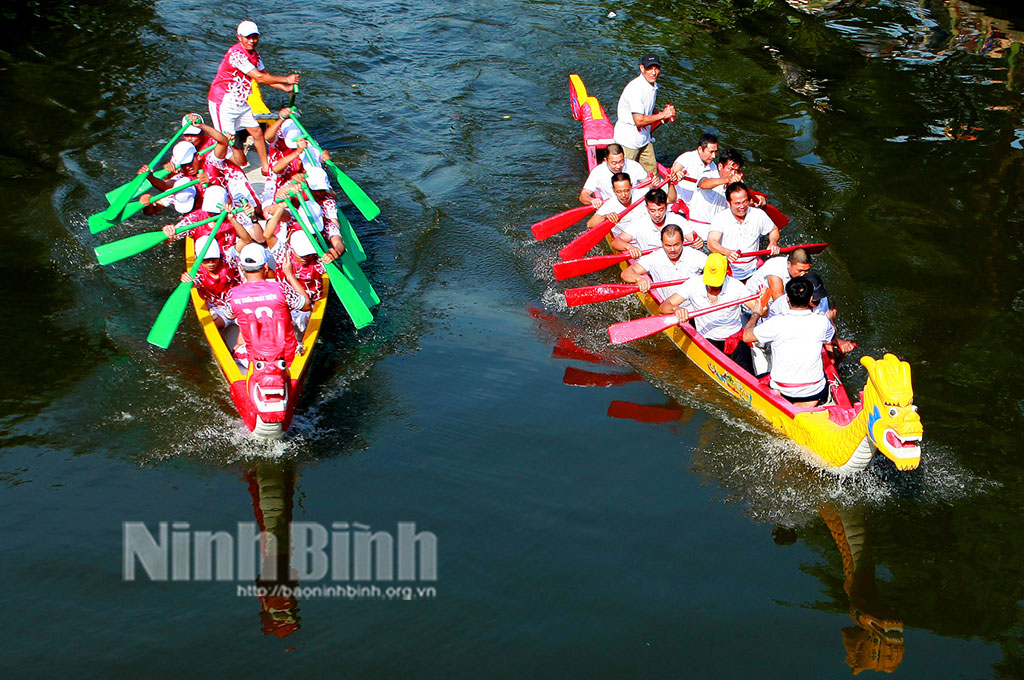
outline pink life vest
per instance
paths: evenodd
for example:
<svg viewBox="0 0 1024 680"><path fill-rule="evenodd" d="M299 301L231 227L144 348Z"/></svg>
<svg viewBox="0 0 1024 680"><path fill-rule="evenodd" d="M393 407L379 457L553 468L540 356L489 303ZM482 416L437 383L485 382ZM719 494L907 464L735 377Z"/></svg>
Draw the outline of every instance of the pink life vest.
<svg viewBox="0 0 1024 680"><path fill-rule="evenodd" d="M218 68L217 73L210 87L207 98L218 105L224 103L225 99L239 106L244 106L247 102L252 89L251 80L246 73L254 69L264 70L262 59L256 50L249 52L239 42L228 49ZM240 69L247 64L251 67L246 70Z"/></svg>
<svg viewBox="0 0 1024 680"><path fill-rule="evenodd" d="M244 283L231 289L229 296L230 305L250 357L254 356L254 349L262 355L273 356L279 352L285 359L287 364L291 366L297 347L297 343L291 320L290 311L283 282L265 280ZM285 329L283 339L275 330L279 324ZM267 346L272 340L279 346L273 347ZM257 336L253 337L252 328L257 329Z"/></svg>

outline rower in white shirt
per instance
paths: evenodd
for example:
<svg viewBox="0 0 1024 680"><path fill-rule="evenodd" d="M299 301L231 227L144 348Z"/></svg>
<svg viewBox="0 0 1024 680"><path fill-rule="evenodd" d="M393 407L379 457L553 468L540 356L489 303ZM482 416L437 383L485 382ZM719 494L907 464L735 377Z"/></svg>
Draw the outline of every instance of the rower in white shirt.
<svg viewBox="0 0 1024 680"><path fill-rule="evenodd" d="M740 281L727 275L728 262L724 256L714 252L706 259L702 277L692 277L675 293L667 297L658 310L664 314L675 313L682 324L689 320L688 310L695 310L749 296L752 291ZM742 369L752 374L753 368L749 344L737 341L744 328L741 319L740 305L730 307L694 318L694 327L711 344L725 353ZM760 312L760 306L757 300L744 303L756 317Z"/></svg>
<svg viewBox="0 0 1024 680"><path fill-rule="evenodd" d="M753 315L744 329L743 342L758 342L771 345L773 359L770 386L784 398L799 407L813 407L829 399L829 387L822 364L822 347L830 346L835 334L835 329L829 320L822 315L816 314L810 309L813 287L805 277L795 277L786 284L786 292L790 307L790 312L773 316L758 325L757 314Z"/></svg>
<svg viewBox="0 0 1024 680"><path fill-rule="evenodd" d="M616 143L611 143L606 148L607 155L604 162L598 164L591 172L582 188L579 197L580 202L585 205L592 205L596 210L608 199L613 196L612 181L612 176L618 173L626 173L634 186L646 178L647 174L642 165L634 160L625 158L622 146Z"/></svg>
<svg viewBox="0 0 1024 680"><path fill-rule="evenodd" d="M639 188L633 188L630 176L621 172L611 176L612 186L612 196L602 204L588 220L585 226L589 229L606 220L610 221L615 225L624 227L629 224L645 211L644 206L640 205L635 208L624 217L620 218L618 214L626 209L629 205L643 197L649 190L649 185Z"/></svg>
<svg viewBox="0 0 1024 680"><path fill-rule="evenodd" d="M780 236L780 231L763 210L751 206L750 196L747 186L742 182L735 182L727 185L726 192L729 210L718 213L712 220L707 241L709 250L723 255L730 261L733 276L742 281L746 280L756 271L757 263L756 257L741 257L739 253L760 250L760 236L768 236L768 248L771 255L777 255L779 251L778 241Z"/></svg>
<svg viewBox="0 0 1024 680"><path fill-rule="evenodd" d="M688 205L698 183L706 177L718 177L718 168L715 161L718 152L719 144L717 136L710 133L704 133L698 140L697 147L678 156L670 169L670 176L680 184L680 196ZM683 180L684 176L694 179L697 184Z"/></svg>
<svg viewBox="0 0 1024 680"><path fill-rule="evenodd" d="M620 223L613 227L611 246L616 252L628 251L633 258L641 257L641 251L659 246L663 243L661 234L666 225L673 224L688 232L686 219L679 215L668 211L669 196L661 189L652 189L645 195L644 211L626 224ZM694 233L691 237L698 249L703 247L704 241ZM639 205L633 212L641 210Z"/></svg>
<svg viewBox="0 0 1024 680"><path fill-rule="evenodd" d="M638 258L633 264L622 271L621 278L627 283L637 283L641 292L649 292L652 282L688 279L702 272L708 256L693 247L684 246L683 232L677 224L669 224L661 230L662 248L656 251ZM662 288L665 298L681 292L681 284Z"/></svg>
<svg viewBox="0 0 1024 680"><path fill-rule="evenodd" d="M766 260L747 281L747 285L755 290L766 286L771 289L771 301L785 298L785 285L790 279L808 274L811 268L811 256L804 248L797 248L789 253L788 256L779 256Z"/></svg>

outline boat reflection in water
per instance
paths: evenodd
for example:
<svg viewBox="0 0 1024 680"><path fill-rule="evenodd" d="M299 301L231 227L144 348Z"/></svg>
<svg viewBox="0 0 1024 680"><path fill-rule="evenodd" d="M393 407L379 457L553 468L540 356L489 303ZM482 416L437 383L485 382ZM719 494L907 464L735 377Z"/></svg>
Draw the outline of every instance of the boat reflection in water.
<svg viewBox="0 0 1024 680"><path fill-rule="evenodd" d="M863 510L859 508L840 511L830 504L824 504L819 511L840 552L844 575L843 588L849 600L849 615L854 626L842 628L842 641L847 653L846 661L855 675L864 670L892 672L902 663L904 653L903 622L878 598L875 569Z"/></svg>
<svg viewBox="0 0 1024 680"><path fill-rule="evenodd" d="M300 629L299 605L294 593L298 584L297 573L290 565L291 545L290 526L293 514L292 507L296 477L293 465L265 463L248 470L244 474L252 500L254 515L261 533L260 545L261 565L255 585L261 589L260 604L261 631L265 634L283 638Z"/></svg>

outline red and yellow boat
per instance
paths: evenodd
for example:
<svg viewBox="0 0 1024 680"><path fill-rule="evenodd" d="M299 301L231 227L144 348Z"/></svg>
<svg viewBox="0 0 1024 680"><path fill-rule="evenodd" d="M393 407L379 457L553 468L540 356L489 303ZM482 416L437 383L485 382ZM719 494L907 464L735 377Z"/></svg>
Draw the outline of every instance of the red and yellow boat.
<svg viewBox="0 0 1024 680"><path fill-rule="evenodd" d="M848 473L864 470L878 451L903 471L918 468L921 454L922 425L913 401L910 366L890 353L879 360L864 356L860 362L867 370L868 377L857 404L851 401L830 358L823 352L824 370L830 386L830 404L813 408L797 408L769 388L767 378L759 380L741 368L706 340L689 324L671 326L664 333L695 365L736 399L750 407L773 426L805 449L811 463L837 473ZM579 75L570 75L570 100L573 117L581 122L589 169L603 161L607 145L613 142L613 126L599 100L589 95ZM663 296L657 288L638 297L651 314L657 314Z"/></svg>

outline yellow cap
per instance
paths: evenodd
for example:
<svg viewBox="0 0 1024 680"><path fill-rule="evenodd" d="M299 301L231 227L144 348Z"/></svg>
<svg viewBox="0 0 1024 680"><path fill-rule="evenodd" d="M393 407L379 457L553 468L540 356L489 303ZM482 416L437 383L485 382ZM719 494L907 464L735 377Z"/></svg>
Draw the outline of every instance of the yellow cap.
<svg viewBox="0 0 1024 680"><path fill-rule="evenodd" d="M719 253L712 253L708 257L703 269L703 281L707 286L716 287L721 286L725 280L728 267L728 262L725 256Z"/></svg>

